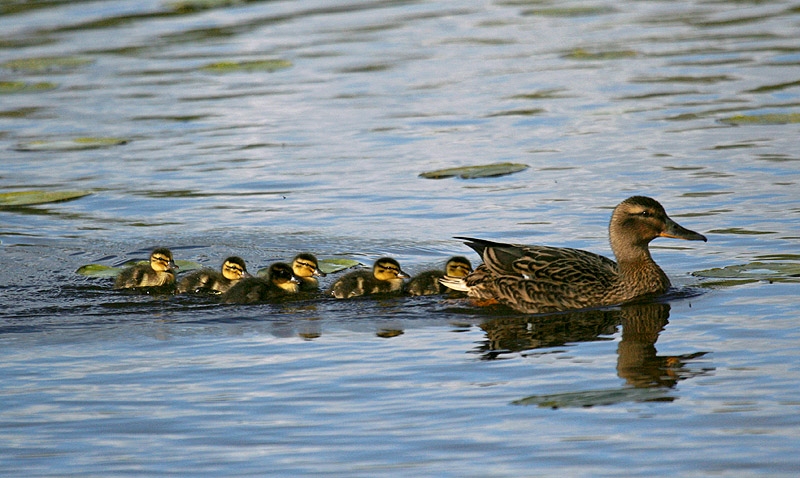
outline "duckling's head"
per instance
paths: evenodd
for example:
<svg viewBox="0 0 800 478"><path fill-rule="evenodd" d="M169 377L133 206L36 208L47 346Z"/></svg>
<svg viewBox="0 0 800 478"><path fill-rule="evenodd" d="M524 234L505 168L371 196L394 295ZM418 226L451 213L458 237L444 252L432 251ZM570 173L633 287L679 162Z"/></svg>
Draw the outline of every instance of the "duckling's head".
<svg viewBox="0 0 800 478"><path fill-rule="evenodd" d="M268 271L269 282L288 292L295 293L299 291L300 280L293 274L292 267L285 263L279 262L271 265Z"/></svg>
<svg viewBox="0 0 800 478"><path fill-rule="evenodd" d="M373 267L373 274L376 279L385 281L400 280L411 277L409 275L402 271L398 262L392 258L385 257L377 260Z"/></svg>
<svg viewBox="0 0 800 478"><path fill-rule="evenodd" d="M472 271L471 261L462 256L454 256L448 260L445 266L445 272L447 276L456 277L467 277Z"/></svg>
<svg viewBox="0 0 800 478"><path fill-rule="evenodd" d="M294 258L292 264L292 268L294 275L300 278L309 278L314 276L323 277L327 275L319 269L317 260L314 255L307 253L301 253Z"/></svg>
<svg viewBox="0 0 800 478"><path fill-rule="evenodd" d="M227 279L231 281L237 281L246 277L250 277L250 275L247 271L245 261L241 258L237 256L232 256L225 259L222 265L221 270L222 275Z"/></svg>
<svg viewBox="0 0 800 478"><path fill-rule="evenodd" d="M652 198L641 196L634 196L625 200L614 209L609 226L609 232L612 249L618 255L627 248L646 248L648 243L657 237L665 237L689 240L707 240L705 236L685 228L681 226L668 217L662 205Z"/></svg>
<svg viewBox="0 0 800 478"><path fill-rule="evenodd" d="M150 265L152 269L158 272L163 272L179 268L174 262L172 252L166 248L157 248L150 254Z"/></svg>

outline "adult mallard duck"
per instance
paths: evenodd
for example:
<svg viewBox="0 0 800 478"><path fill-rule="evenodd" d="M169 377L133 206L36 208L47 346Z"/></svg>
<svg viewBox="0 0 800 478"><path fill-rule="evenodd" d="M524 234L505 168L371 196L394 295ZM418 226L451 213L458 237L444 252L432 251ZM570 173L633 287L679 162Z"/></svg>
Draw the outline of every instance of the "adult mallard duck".
<svg viewBox="0 0 800 478"><path fill-rule="evenodd" d="M237 256L232 256L224 259L220 272L210 269L202 269L191 273L180 280L176 291L179 293L194 292L201 292L215 294L224 293L240 280L250 276L246 269L246 265L243 259Z"/></svg>
<svg viewBox="0 0 800 478"><path fill-rule="evenodd" d="M453 256L446 262L444 270L431 270L422 272L413 277L405 286L406 293L413 296L440 294L448 289L440 283L439 279L448 276L456 278L462 278L467 276L473 271L471 262L463 256Z"/></svg>
<svg viewBox="0 0 800 478"><path fill-rule="evenodd" d="M396 294L401 292L404 280L409 277L401 268L398 262L394 258L385 257L377 260L371 271L363 270L350 272L335 282L327 293L338 299L349 298L365 295L378 294Z"/></svg>
<svg viewBox="0 0 800 478"><path fill-rule="evenodd" d="M309 253L303 253L296 255L292 262L292 269L295 276L301 281L300 286L300 290L305 291L310 291L317 290L319 286L318 277L324 277L327 275L319 269L317 258L313 255Z"/></svg>
<svg viewBox="0 0 800 478"><path fill-rule="evenodd" d="M175 276L174 269L179 267L174 263L172 252L166 248L157 248L151 253L148 264L138 264L129 268L125 269L116 277L114 287L116 289L122 289L144 287L158 287L171 286L175 281Z"/></svg>
<svg viewBox="0 0 800 478"><path fill-rule="evenodd" d="M656 200L641 196L634 196L625 200L614 209L609 226L610 243L617 262L590 252L568 248L506 244L459 236L484 259L484 263L464 279L443 278L442 282L449 287L468 292L468 296L483 302L498 302L525 313L545 313L620 304L642 297L663 294L670 286L670 280L651 257L648 244L657 237L707 241L703 235L684 228L669 218L664 209Z"/></svg>
<svg viewBox="0 0 800 478"><path fill-rule="evenodd" d="M252 303L269 301L279 299L300 292L300 280L293 274L291 266L285 263L279 262L271 265L266 278L258 277L251 277L240 280L222 295L222 303Z"/></svg>

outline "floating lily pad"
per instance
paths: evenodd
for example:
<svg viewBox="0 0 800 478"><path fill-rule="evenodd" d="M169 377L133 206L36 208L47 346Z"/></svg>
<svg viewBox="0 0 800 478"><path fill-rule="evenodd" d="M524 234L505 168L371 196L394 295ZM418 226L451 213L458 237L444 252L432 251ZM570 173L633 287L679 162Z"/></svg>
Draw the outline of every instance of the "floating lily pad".
<svg viewBox="0 0 800 478"><path fill-rule="evenodd" d="M57 83L47 82L40 82L32 83L20 81L0 81L0 94L26 93L33 92L49 91L58 87Z"/></svg>
<svg viewBox="0 0 800 478"><path fill-rule="evenodd" d="M200 70L216 73L247 72L271 72L292 67L292 63L288 60L276 59L268 59L266 60L257 60L236 62L232 61L226 61L213 63L202 66Z"/></svg>
<svg viewBox="0 0 800 478"><path fill-rule="evenodd" d="M751 115L736 115L731 117L719 119L719 122L725 124L738 126L743 125L771 125L794 124L800 123L800 113L790 113L786 114L773 114Z"/></svg>
<svg viewBox="0 0 800 478"><path fill-rule="evenodd" d="M17 207L59 202L71 200L83 197L92 193L89 191L57 191L35 190L20 191L5 193L0 193L0 207Z"/></svg>
<svg viewBox="0 0 800 478"><path fill-rule="evenodd" d="M129 140L121 138L104 137L82 137L69 140L39 140L22 143L17 144L14 149L18 151L65 151L84 150L106 148L126 144Z"/></svg>
<svg viewBox="0 0 800 478"><path fill-rule="evenodd" d="M106 278L111 278L115 277L123 270L129 267L142 264L147 264L149 260L131 260L118 267L109 266L100 264L89 264L79 267L76 271L77 274L89 277ZM181 260L174 261L178 267L178 272L182 273L202 268L202 264L193 261Z"/></svg>
<svg viewBox="0 0 800 478"><path fill-rule="evenodd" d="M708 286L729 286L762 281L779 282L800 282L800 263L794 262L753 262L748 264L727 266L722 268L715 268L694 272L692 276L715 279L722 279L702 284Z"/></svg>
<svg viewBox="0 0 800 478"><path fill-rule="evenodd" d="M46 57L24 58L9 60L0 64L0 67L30 73L43 73L47 72L71 70L79 68L92 63L94 60L89 58L77 56L68 56L66 57Z"/></svg>
<svg viewBox="0 0 800 478"><path fill-rule="evenodd" d="M478 166L474 166L450 168L420 173L419 177L430 179L440 179L458 176L463 179L470 179L501 176L516 173L527 169L529 166L525 164L511 163L497 163Z"/></svg>
<svg viewBox="0 0 800 478"><path fill-rule="evenodd" d="M354 260L346 259L323 259L319 261L318 267L321 271L327 274L335 273L346 269L363 265L359 262Z"/></svg>
<svg viewBox="0 0 800 478"><path fill-rule="evenodd" d="M166 4L167 8L178 13L189 13L212 9L241 5L245 4L246 0L179 0L175 1L171 1Z"/></svg>
<svg viewBox="0 0 800 478"><path fill-rule="evenodd" d="M534 405L545 408L590 407L595 406L610 405L629 402L664 401L669 401L673 399L666 390L658 388L621 388L616 389L572 392L557 394L529 396L511 403L515 405Z"/></svg>
<svg viewBox="0 0 800 478"><path fill-rule="evenodd" d="M581 48L577 48L564 55L564 58L576 60L609 60L631 58L638 56L638 52L631 50L597 51L589 51Z"/></svg>
<svg viewBox="0 0 800 478"><path fill-rule="evenodd" d="M77 274L89 277L109 278L116 277L118 273L123 269L119 267L113 267L100 264L88 264L78 268L76 271Z"/></svg>
<svg viewBox="0 0 800 478"><path fill-rule="evenodd" d="M364 264L357 261L348 259L321 259L318 264L319 269L326 274L332 274L350 268L359 266ZM269 267L265 267L258 270L256 276L267 277Z"/></svg>

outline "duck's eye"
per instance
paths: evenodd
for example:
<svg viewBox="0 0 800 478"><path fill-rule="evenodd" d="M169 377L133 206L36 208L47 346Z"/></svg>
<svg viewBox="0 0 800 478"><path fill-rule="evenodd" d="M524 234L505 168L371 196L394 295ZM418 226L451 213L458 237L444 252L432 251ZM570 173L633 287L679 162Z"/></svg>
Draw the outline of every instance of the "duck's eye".
<svg viewBox="0 0 800 478"><path fill-rule="evenodd" d="M645 210L638 214L642 217L651 217L652 215L649 211Z"/></svg>

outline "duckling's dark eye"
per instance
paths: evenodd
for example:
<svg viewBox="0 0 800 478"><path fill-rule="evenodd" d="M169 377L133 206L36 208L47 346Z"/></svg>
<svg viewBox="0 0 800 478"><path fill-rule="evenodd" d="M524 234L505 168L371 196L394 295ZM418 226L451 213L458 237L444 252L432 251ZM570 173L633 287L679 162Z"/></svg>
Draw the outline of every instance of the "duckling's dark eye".
<svg viewBox="0 0 800 478"><path fill-rule="evenodd" d="M645 210L646 211L642 211L639 215L642 217L651 217L652 215L649 211Z"/></svg>

